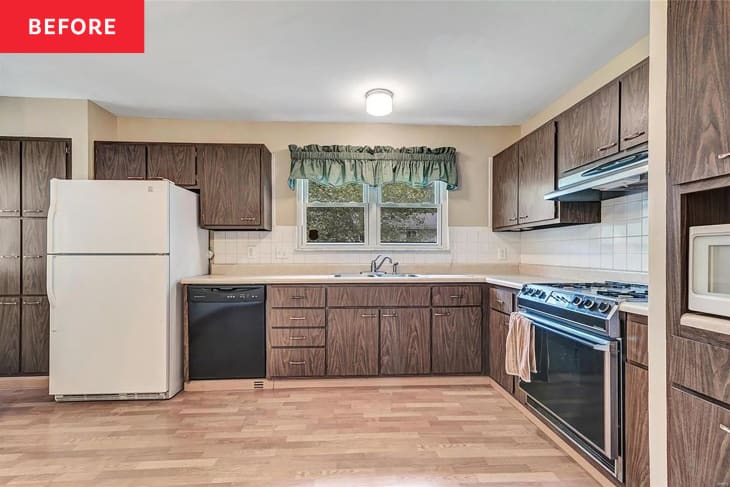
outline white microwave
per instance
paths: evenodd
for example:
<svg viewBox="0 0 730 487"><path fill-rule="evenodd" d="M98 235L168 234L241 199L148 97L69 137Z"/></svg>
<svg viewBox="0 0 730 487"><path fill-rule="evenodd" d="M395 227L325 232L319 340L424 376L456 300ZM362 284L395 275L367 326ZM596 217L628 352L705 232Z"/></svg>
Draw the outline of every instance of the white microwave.
<svg viewBox="0 0 730 487"><path fill-rule="evenodd" d="M690 310L698 312L730 317L730 225L690 226L689 233L689 270L688 305Z"/></svg>

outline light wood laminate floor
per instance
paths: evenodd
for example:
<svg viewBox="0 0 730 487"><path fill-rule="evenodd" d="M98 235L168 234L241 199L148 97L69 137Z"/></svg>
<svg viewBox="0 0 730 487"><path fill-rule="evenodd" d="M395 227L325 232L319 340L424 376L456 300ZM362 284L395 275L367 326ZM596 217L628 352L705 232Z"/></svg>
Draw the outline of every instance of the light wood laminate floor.
<svg viewBox="0 0 730 487"><path fill-rule="evenodd" d="M523 486L596 486L590 476L490 386L359 388L242 392L185 392L170 401L72 403L54 403L41 391L0 391L0 485L134 486L215 485L267 486L418 487L496 485Z"/></svg>

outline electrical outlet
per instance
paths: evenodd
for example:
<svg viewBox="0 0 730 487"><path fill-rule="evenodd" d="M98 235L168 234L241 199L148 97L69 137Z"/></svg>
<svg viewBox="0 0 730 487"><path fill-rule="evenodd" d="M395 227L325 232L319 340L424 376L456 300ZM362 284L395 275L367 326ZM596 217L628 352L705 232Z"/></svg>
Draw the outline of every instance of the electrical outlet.
<svg viewBox="0 0 730 487"><path fill-rule="evenodd" d="M285 260L289 258L289 253L287 249L285 248L278 247L276 248L275 249L275 258L278 259Z"/></svg>
<svg viewBox="0 0 730 487"><path fill-rule="evenodd" d="M497 251L497 259L502 261L507 260L507 252L506 248L498 248Z"/></svg>
<svg viewBox="0 0 730 487"><path fill-rule="evenodd" d="M248 246L247 249L247 257L250 259L256 259L258 256L257 248L254 246Z"/></svg>

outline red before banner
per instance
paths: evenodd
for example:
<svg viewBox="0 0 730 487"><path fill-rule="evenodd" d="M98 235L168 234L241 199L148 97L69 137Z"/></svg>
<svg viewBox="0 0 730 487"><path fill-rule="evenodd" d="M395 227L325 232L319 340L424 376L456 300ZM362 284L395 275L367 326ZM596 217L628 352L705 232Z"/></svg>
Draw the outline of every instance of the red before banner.
<svg viewBox="0 0 730 487"><path fill-rule="evenodd" d="M144 0L5 0L0 17L0 53L144 53Z"/></svg>

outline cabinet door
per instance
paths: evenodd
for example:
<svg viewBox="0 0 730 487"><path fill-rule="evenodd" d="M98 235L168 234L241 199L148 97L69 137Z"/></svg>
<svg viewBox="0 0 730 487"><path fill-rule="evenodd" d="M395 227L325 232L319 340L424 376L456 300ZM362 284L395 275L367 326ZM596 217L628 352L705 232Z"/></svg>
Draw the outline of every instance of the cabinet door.
<svg viewBox="0 0 730 487"><path fill-rule="evenodd" d="M618 152L619 124L619 83L616 81L602 88L561 115L558 120L558 169L560 174L604 157L609 156Z"/></svg>
<svg viewBox="0 0 730 487"><path fill-rule="evenodd" d="M20 216L20 151L20 141L0 140L0 217L9 216Z"/></svg>
<svg viewBox="0 0 730 487"><path fill-rule="evenodd" d="M21 258L20 254L21 250L21 220L16 218L10 219L0 219L0 295L5 294L20 294L21 272Z"/></svg>
<svg viewBox="0 0 730 487"><path fill-rule="evenodd" d="M95 143L95 179L100 180L146 179L146 148L144 144L121 143Z"/></svg>
<svg viewBox="0 0 730 487"><path fill-rule="evenodd" d="M493 228L502 228L517 225L518 221L518 189L519 169L518 146L516 143L493 157L492 183L492 224Z"/></svg>
<svg viewBox="0 0 730 487"><path fill-rule="evenodd" d="M22 297L21 350L21 372L25 374L47 373L49 356L49 306L47 297Z"/></svg>
<svg viewBox="0 0 730 487"><path fill-rule="evenodd" d="M513 393L514 389L514 378L506 373L505 368L505 352L509 316L490 309L489 320L489 354L490 376L508 392Z"/></svg>
<svg viewBox="0 0 730 487"><path fill-rule="evenodd" d="M626 434L626 471L625 486L630 487L640 487L649 486L649 444L648 421L648 371L633 364L627 363L625 367L625 398Z"/></svg>
<svg viewBox="0 0 730 487"><path fill-rule="evenodd" d="M20 342L20 307L19 298L14 298L0 297L0 375L14 375L19 372Z"/></svg>
<svg viewBox="0 0 730 487"><path fill-rule="evenodd" d="M684 1L669 2L668 9L667 165L670 178L674 183L684 183L730 173L730 83L727 76L730 71L730 2L718 1Z"/></svg>
<svg viewBox="0 0 730 487"><path fill-rule="evenodd" d="M730 410L672 387L669 399L669 469L669 484L673 487L724 486L730 483Z"/></svg>
<svg viewBox="0 0 730 487"><path fill-rule="evenodd" d="M401 309L383 309L381 313L380 336L380 374L387 375L429 374L431 365L431 353L430 312L428 308Z"/></svg>
<svg viewBox="0 0 730 487"><path fill-rule="evenodd" d="M327 321L327 334L326 349L327 375L336 376L369 376L378 374L379 315L378 310L362 308L360 309L338 309L328 310Z"/></svg>
<svg viewBox="0 0 730 487"><path fill-rule="evenodd" d="M464 308L433 308L432 313L432 373L437 374L477 373L481 371L481 308L475 307L466 307Z"/></svg>
<svg viewBox="0 0 730 487"><path fill-rule="evenodd" d="M196 183L196 163L195 146L184 144L149 144L147 147L147 179L162 178L167 179L178 185L187 186L194 186Z"/></svg>
<svg viewBox="0 0 730 487"><path fill-rule="evenodd" d="M22 284L23 294L46 294L46 219L24 219L22 226L22 240L23 244L22 249Z"/></svg>
<svg viewBox="0 0 730 487"><path fill-rule="evenodd" d="M522 224L554 219L556 215L556 202L544 199L545 194L555 189L555 173L556 169L555 152L555 126L552 122L545 125L527 136L519 142L519 205L518 222Z"/></svg>
<svg viewBox="0 0 730 487"><path fill-rule="evenodd" d="M261 180L260 152L258 147L223 145L198 145L199 175L198 179L201 190L201 226L258 226L261 222Z"/></svg>
<svg viewBox="0 0 730 487"><path fill-rule="evenodd" d="M649 92L649 61L647 60L629 72L620 79L621 98L620 121L620 150L625 150L648 141L648 114Z"/></svg>
<svg viewBox="0 0 730 487"><path fill-rule="evenodd" d="M50 182L51 178L65 178L67 169L67 157L66 150L68 144L64 141L22 141L22 212L24 217L46 217L49 205Z"/></svg>

